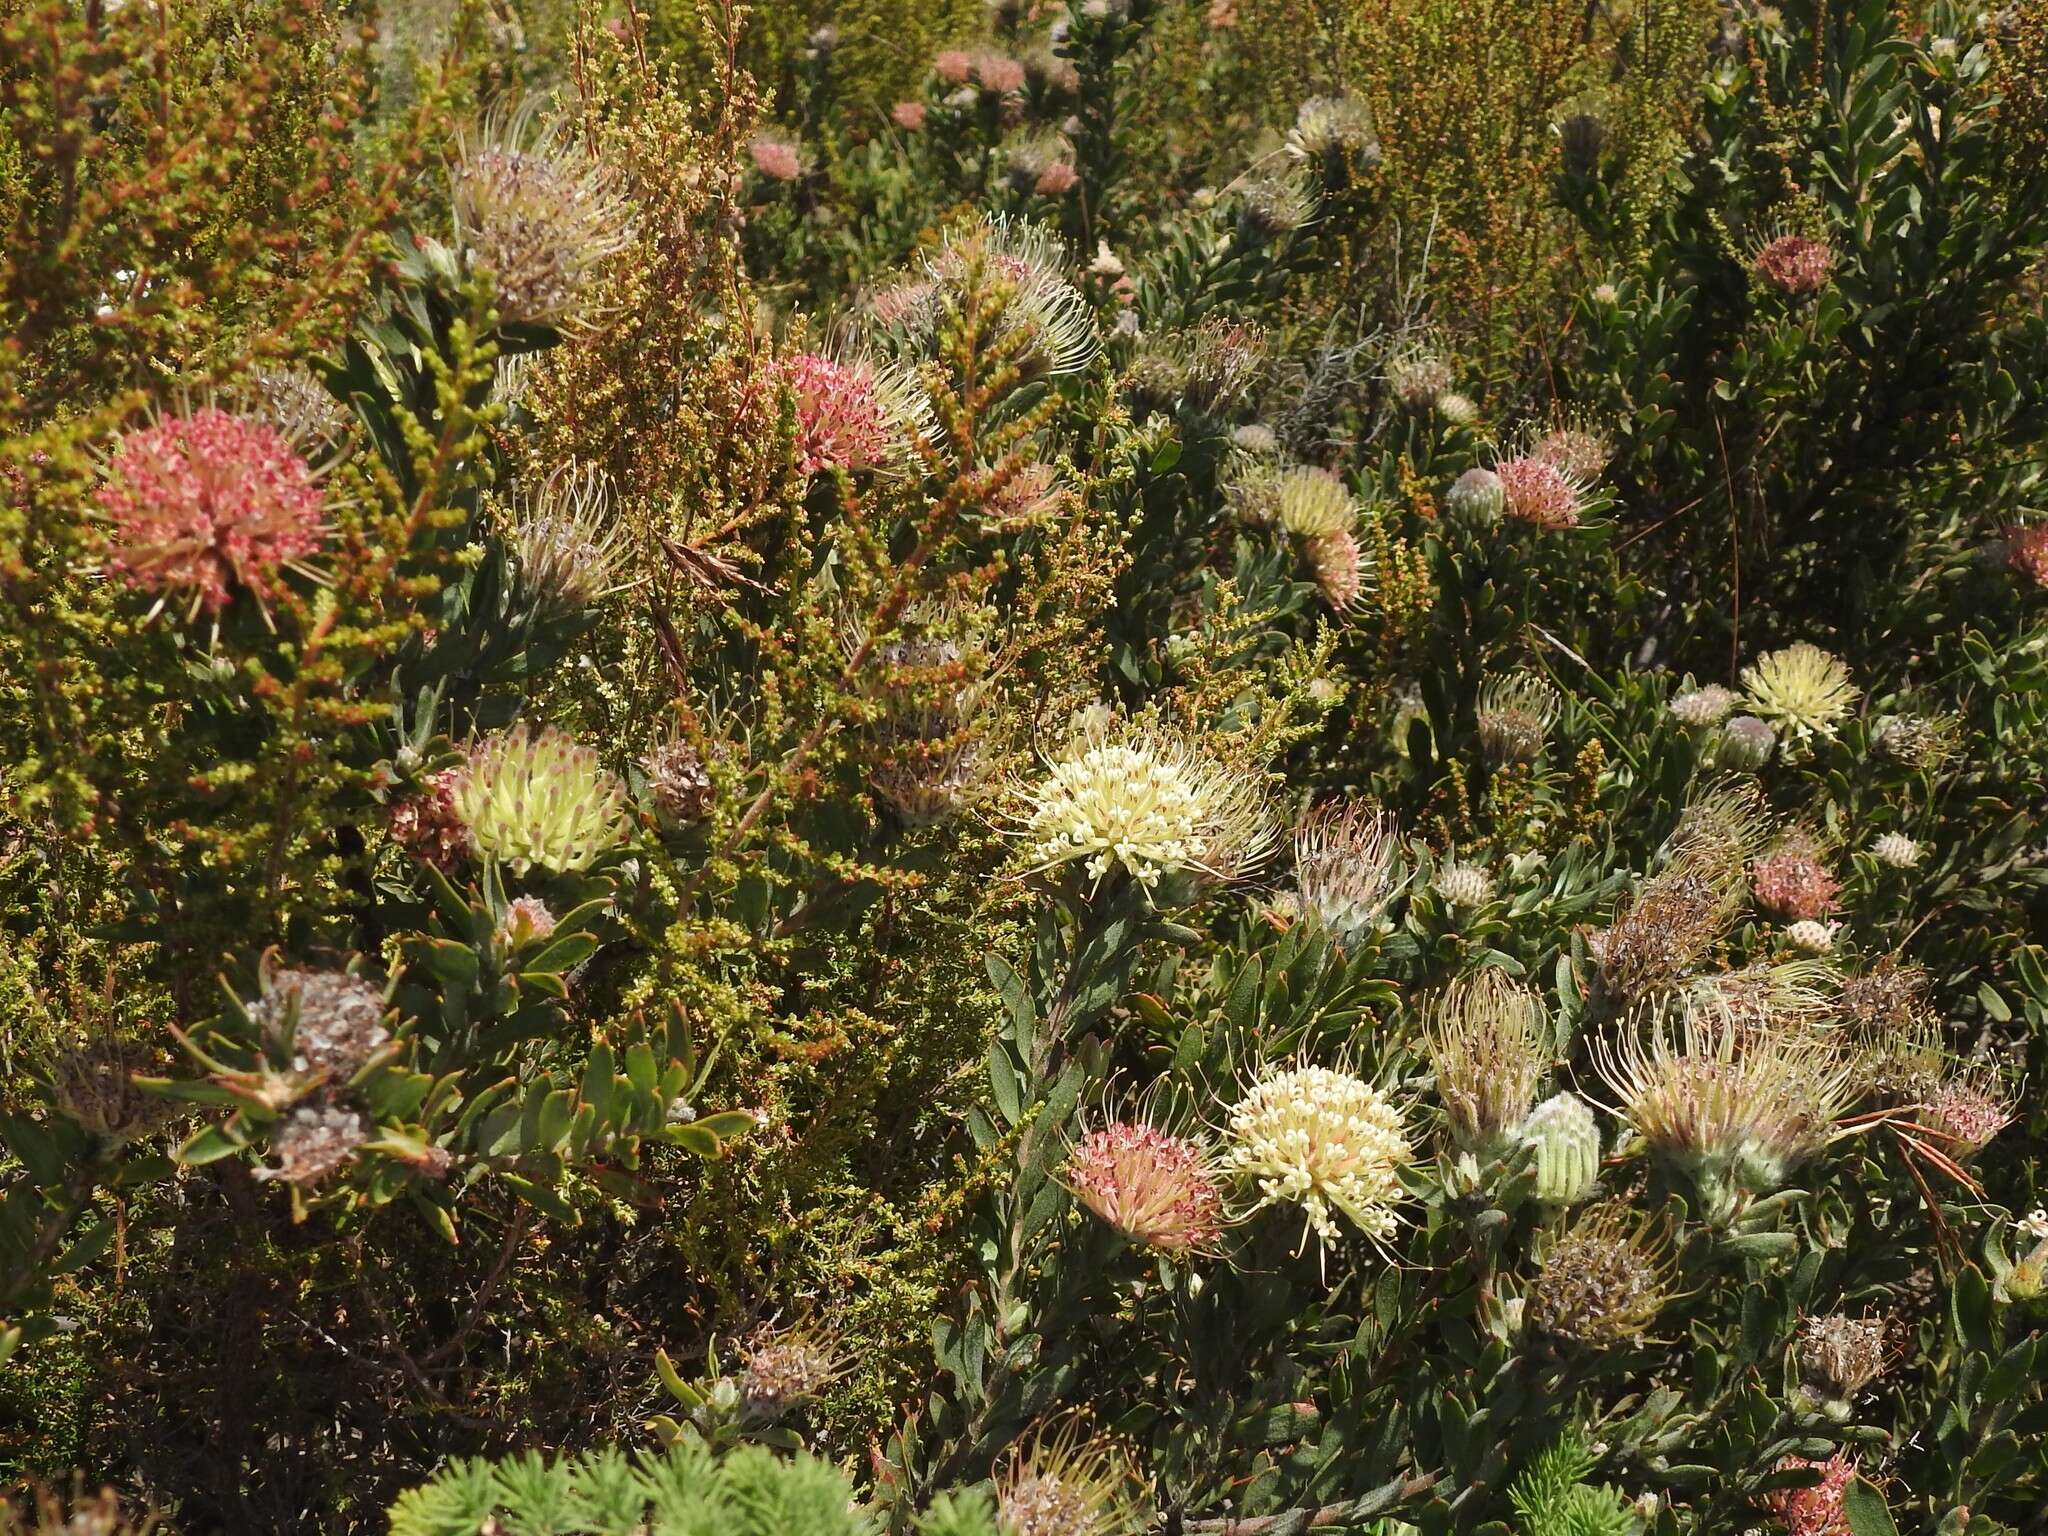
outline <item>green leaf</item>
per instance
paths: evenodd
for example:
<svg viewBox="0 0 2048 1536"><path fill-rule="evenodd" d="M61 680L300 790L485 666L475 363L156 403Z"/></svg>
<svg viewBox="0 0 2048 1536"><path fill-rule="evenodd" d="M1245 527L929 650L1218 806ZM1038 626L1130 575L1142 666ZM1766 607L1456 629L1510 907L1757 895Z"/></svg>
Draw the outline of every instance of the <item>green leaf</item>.
<svg viewBox="0 0 2048 1536"><path fill-rule="evenodd" d="M1848 1485L1843 1494L1843 1512L1853 1536L1899 1536L1896 1525L1881 1494L1868 1483L1858 1479Z"/></svg>

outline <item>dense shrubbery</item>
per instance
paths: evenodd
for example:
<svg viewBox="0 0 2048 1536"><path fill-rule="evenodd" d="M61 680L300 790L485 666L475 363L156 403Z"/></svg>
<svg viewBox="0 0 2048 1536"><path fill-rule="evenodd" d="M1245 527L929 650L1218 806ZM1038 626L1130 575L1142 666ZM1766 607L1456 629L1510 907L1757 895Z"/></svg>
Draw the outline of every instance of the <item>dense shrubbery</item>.
<svg viewBox="0 0 2048 1536"><path fill-rule="evenodd" d="M2048 1502L2048 1109L2048 843L2048 9L1791 5L1089 0L1071 5L456 3L0 4L0 598L0 1472L28 1488L0 1529L992 1536L2029 1531Z"/></svg>

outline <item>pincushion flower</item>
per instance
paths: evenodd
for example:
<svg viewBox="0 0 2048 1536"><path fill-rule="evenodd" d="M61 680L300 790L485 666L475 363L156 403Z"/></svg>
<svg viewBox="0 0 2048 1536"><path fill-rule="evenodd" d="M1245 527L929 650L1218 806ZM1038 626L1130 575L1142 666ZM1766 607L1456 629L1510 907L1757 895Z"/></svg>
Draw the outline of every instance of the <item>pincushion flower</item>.
<svg viewBox="0 0 2048 1536"><path fill-rule="evenodd" d="M1762 282L1788 296L1799 297L1813 293L1826 284L1834 263L1834 252L1826 242L1796 233L1781 233L1762 243L1750 257L1750 270Z"/></svg>
<svg viewBox="0 0 2048 1536"><path fill-rule="evenodd" d="M1524 1320L1532 1332L1584 1349L1608 1349L1641 1338L1669 1299L1674 1270L1665 1231L1652 1220L1639 1220L1621 1202L1605 1202L1585 1210L1551 1245L1525 1299Z"/></svg>
<svg viewBox="0 0 2048 1536"><path fill-rule="evenodd" d="M629 552L628 530L611 512L611 480L602 469L572 462L559 466L537 485L521 485L504 520L505 536L516 561L522 591L551 608L568 614L586 609L627 585L621 579Z"/></svg>
<svg viewBox="0 0 2048 1536"><path fill-rule="evenodd" d="M1560 699L1556 689L1540 676L1524 670L1488 679L1481 691L1477 705L1477 726L1482 747L1489 759L1498 765L1533 761L1542 750L1548 729L1557 714Z"/></svg>
<svg viewBox="0 0 2048 1536"><path fill-rule="evenodd" d="M801 145L786 136L772 131L758 132L748 143L748 153L755 167L763 176L776 181L795 181L804 174L805 162Z"/></svg>
<svg viewBox="0 0 2048 1536"><path fill-rule="evenodd" d="M1669 707L1673 716L1689 727L1703 728L1719 724L1729 716L1735 703L1735 695L1728 689L1717 684L1708 684L1673 697Z"/></svg>
<svg viewBox="0 0 2048 1536"><path fill-rule="evenodd" d="M1150 1525L1140 1477L1120 1443L1086 1433L1084 1418L1071 1414L1039 1430L1017 1445L995 1477L997 1528L1004 1536L1136 1536Z"/></svg>
<svg viewBox="0 0 2048 1536"><path fill-rule="evenodd" d="M1800 828L1786 832L1752 867L1750 877L1752 893L1758 905L1770 914L1796 921L1824 919L1835 907L1840 883L1823 862L1824 846L1817 836Z"/></svg>
<svg viewBox="0 0 2048 1536"><path fill-rule="evenodd" d="M1162 729L1113 721L1091 723L1038 780L1013 790L1013 817L1020 825L1030 872L1045 872L1076 862L1096 885L1118 868L1150 891L1163 876L1185 870L1218 879L1236 878L1264 857L1273 839L1262 788L1250 774L1222 763L1180 737Z"/></svg>
<svg viewBox="0 0 2048 1536"><path fill-rule="evenodd" d="M1310 811L1301 822L1294 839L1299 909L1340 942L1353 942L1371 933L1379 924L1400 883L1397 861L1400 845L1400 831L1393 815L1365 802L1329 802Z"/></svg>
<svg viewBox="0 0 2048 1536"><path fill-rule="evenodd" d="M1454 982L1430 999L1424 1010L1424 1038L1452 1140L1459 1148L1486 1157L1497 1157L1510 1146L1530 1111L1537 1088L1550 1065L1553 1052L1551 1023L1538 993L1497 969L1486 969Z"/></svg>
<svg viewBox="0 0 2048 1536"><path fill-rule="evenodd" d="M1358 519L1358 505L1340 478L1321 468L1302 466L1284 471L1279 477L1275 492L1275 517L1280 526L1296 536L1309 540L1352 531Z"/></svg>
<svg viewBox="0 0 2048 1536"><path fill-rule="evenodd" d="M926 330L938 319L938 294L961 295L971 288L981 295L999 282L1007 290L999 322L1004 332L1027 339L1033 364L1054 376L1079 371L1093 359L1099 347L1093 306L1066 275L1067 261L1059 237L1039 223L997 215L955 233L925 266L933 298L918 306L888 305L894 318L884 321L913 332Z"/></svg>
<svg viewBox="0 0 2048 1536"><path fill-rule="evenodd" d="M1775 724L1780 733L1800 742L1816 735L1833 736L1837 723L1847 716L1861 692L1850 680L1846 664L1826 651L1805 641L1767 653L1742 671L1747 706L1757 715Z"/></svg>
<svg viewBox="0 0 2048 1536"><path fill-rule="evenodd" d="M96 503L113 530L108 568L130 586L159 594L158 610L173 600L187 602L189 614L221 611L237 589L249 592L266 612L286 569L303 569L302 561L319 549L327 533L323 496L314 472L275 425L208 406L123 434L109 457Z"/></svg>
<svg viewBox="0 0 2048 1536"><path fill-rule="evenodd" d="M1560 530L1576 527L1584 514L1589 483L1545 459L1532 453L1509 456L1493 466L1503 494L1505 515L1543 529Z"/></svg>
<svg viewBox="0 0 2048 1536"><path fill-rule="evenodd" d="M1171 1255L1207 1252L1215 1247L1224 1223L1224 1202L1212 1156L1204 1143L1119 1119L1085 1135L1068 1153L1061 1180L1094 1215L1134 1244Z"/></svg>
<svg viewBox="0 0 2048 1536"><path fill-rule="evenodd" d="M534 735L523 725L492 736L471 749L452 790L456 810L469 829L476 850L522 875L535 866L555 872L579 872L625 839L628 829L625 785L603 767L597 753L552 726Z"/></svg>
<svg viewBox="0 0 2048 1536"><path fill-rule="evenodd" d="M1823 1462L1792 1456L1781 1459L1776 1470L1809 1470L1819 1474L1819 1482L1802 1487L1773 1489L1763 1495L1763 1500L1788 1536L1851 1536L1852 1529L1845 1510L1846 1491L1856 1477L1856 1462L1846 1450Z"/></svg>
<svg viewBox="0 0 2048 1536"><path fill-rule="evenodd" d="M1341 1214L1367 1236L1384 1243L1397 1226L1395 1208L1404 1195L1399 1174L1415 1160L1400 1111L1377 1087L1349 1073L1317 1066L1267 1070L1229 1114L1228 1168L1255 1183L1261 1195L1254 1209L1285 1203L1302 1207L1308 1227L1325 1245L1338 1237L1336 1215Z"/></svg>
<svg viewBox="0 0 2048 1536"><path fill-rule="evenodd" d="M457 244L467 262L492 272L499 311L509 320L566 327L587 318L589 293L604 263L631 245L636 235L629 204L608 171L574 140L574 125L560 118L535 132L530 110L496 118L462 141L451 179Z"/></svg>
<svg viewBox="0 0 2048 1536"><path fill-rule="evenodd" d="M1354 535L1348 532L1336 532L1308 540L1304 547L1304 554L1317 584L1332 608L1344 613L1363 598L1367 573L1366 558Z"/></svg>
<svg viewBox="0 0 2048 1536"><path fill-rule="evenodd" d="M930 404L921 387L908 373L861 358L836 359L805 351L782 359L775 366L775 377L791 390L796 408L796 460L803 474L876 468L900 459L929 429Z"/></svg>

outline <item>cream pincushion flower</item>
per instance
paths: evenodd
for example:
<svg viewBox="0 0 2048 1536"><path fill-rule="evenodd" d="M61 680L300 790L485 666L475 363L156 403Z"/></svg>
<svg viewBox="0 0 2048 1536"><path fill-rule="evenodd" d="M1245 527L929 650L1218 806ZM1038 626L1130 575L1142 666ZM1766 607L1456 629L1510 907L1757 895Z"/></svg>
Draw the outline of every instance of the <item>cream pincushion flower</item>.
<svg viewBox="0 0 2048 1536"><path fill-rule="evenodd" d="M1261 1197L1254 1208L1286 1202L1302 1206L1310 1228L1325 1244L1338 1236L1333 1212L1340 1212L1368 1236L1384 1242L1395 1230L1394 1207L1403 1196L1399 1173L1414 1160L1399 1110L1374 1086L1351 1074L1317 1066L1307 1066L1264 1074L1230 1114L1226 1167L1257 1182Z"/></svg>
<svg viewBox="0 0 2048 1536"><path fill-rule="evenodd" d="M1847 715L1861 692L1851 681L1845 663L1811 643L1801 642L1765 654L1742 672L1748 706L1756 714L1776 723L1782 734L1799 741L1814 735L1833 735L1835 724Z"/></svg>
<svg viewBox="0 0 2048 1536"><path fill-rule="evenodd" d="M1266 854L1273 836L1260 786L1249 775L1225 765L1166 731L1111 721L1090 721L1063 756L1049 763L1044 778L1015 792L1030 869L1039 873L1076 861L1096 883L1118 866L1150 891L1163 875L1186 869L1224 880L1242 874Z"/></svg>
<svg viewBox="0 0 2048 1536"><path fill-rule="evenodd" d="M585 870L602 854L624 841L628 831L624 783L603 767L597 753L552 726L535 735L522 726L492 736L473 747L452 788L454 806L480 854L496 859L521 876L533 865L561 873Z"/></svg>

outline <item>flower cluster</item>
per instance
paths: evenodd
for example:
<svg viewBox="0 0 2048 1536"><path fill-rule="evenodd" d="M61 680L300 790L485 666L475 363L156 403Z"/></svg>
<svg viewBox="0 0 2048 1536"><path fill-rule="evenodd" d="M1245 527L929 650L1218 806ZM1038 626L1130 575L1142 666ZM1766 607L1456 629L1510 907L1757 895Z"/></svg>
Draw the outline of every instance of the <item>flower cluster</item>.
<svg viewBox="0 0 2048 1536"><path fill-rule="evenodd" d="M1404 1196L1399 1175L1414 1159L1401 1111L1377 1087L1347 1072L1316 1066L1270 1071L1256 1080L1229 1115L1226 1166L1257 1184L1260 1206L1286 1203L1302 1207L1309 1231L1325 1244L1337 1241L1339 1213L1369 1238L1385 1242L1398 1226L1395 1208Z"/></svg>

